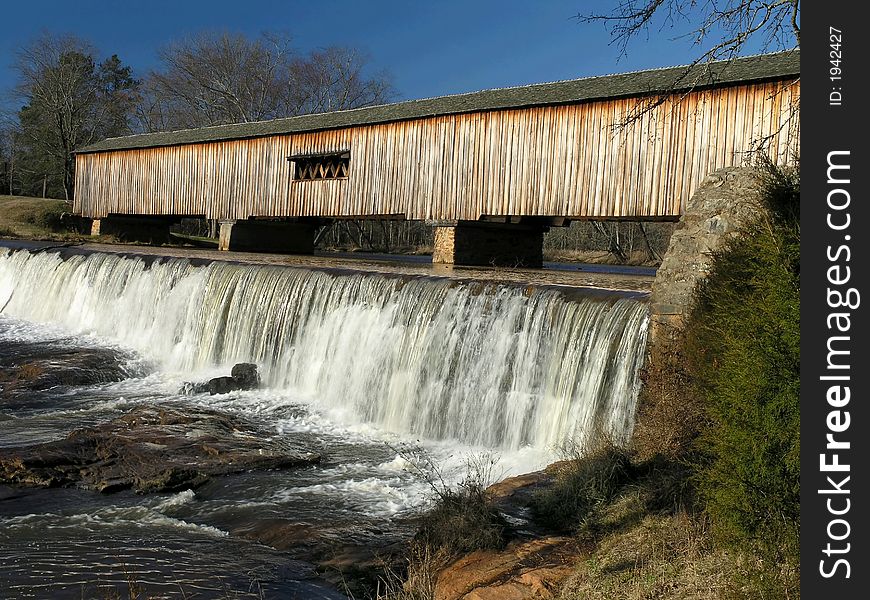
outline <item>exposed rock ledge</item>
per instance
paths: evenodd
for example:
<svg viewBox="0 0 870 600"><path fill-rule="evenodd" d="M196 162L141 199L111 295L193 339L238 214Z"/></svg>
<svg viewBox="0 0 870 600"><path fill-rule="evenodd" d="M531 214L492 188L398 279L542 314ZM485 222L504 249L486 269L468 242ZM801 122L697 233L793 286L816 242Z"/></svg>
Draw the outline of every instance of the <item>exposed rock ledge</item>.
<svg viewBox="0 0 870 600"><path fill-rule="evenodd" d="M574 538L554 535L535 526L527 520L528 506L534 491L551 483L554 464L544 470L509 478L490 487L488 491L496 507L514 523L517 537L502 550L478 550L451 563L437 575L434 600L543 600L555 597L563 581L575 571L574 564L582 553Z"/></svg>
<svg viewBox="0 0 870 600"><path fill-rule="evenodd" d="M435 600L533 600L554 598L563 580L573 573L575 569L573 565L579 555L579 550L574 539L566 537L547 537L524 542L520 541L509 544L506 549L499 551L476 551L451 564L439 574L435 589Z"/></svg>
<svg viewBox="0 0 870 600"><path fill-rule="evenodd" d="M280 469L310 464L319 460L319 455L287 443L267 440L251 425L212 411L189 409L183 411L167 408L144 406L100 426L75 431L62 440L26 447L0 449L0 482L46 487L77 486L109 493L131 488L140 493L155 492L173 492L198 486L215 476L255 469Z"/></svg>

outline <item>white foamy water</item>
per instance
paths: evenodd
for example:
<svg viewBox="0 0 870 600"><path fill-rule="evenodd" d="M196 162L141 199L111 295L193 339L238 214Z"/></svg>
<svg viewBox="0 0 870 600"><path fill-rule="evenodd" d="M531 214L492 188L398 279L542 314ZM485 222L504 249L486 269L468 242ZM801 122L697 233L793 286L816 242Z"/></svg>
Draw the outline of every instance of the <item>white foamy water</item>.
<svg viewBox="0 0 870 600"><path fill-rule="evenodd" d="M624 439L632 430L639 369L645 344L647 310L644 303L629 298L567 298L557 291L490 284L467 284L432 278L399 278L373 274L343 274L287 268L216 263L197 267L182 259L153 262L105 254L75 255L65 258L57 253L0 250L0 303L6 315L61 327L73 333L111 339L155 362L166 381L226 370L235 362L257 362L266 383L351 426L366 426L432 441L451 440L473 447L516 451L526 447L548 449L568 438L580 443L597 427Z"/></svg>

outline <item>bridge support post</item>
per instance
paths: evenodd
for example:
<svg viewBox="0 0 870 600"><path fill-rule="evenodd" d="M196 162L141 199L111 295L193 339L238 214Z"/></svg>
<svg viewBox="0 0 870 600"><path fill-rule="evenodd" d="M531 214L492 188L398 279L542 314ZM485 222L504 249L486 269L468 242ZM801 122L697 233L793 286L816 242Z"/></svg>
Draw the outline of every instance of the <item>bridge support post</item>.
<svg viewBox="0 0 870 600"><path fill-rule="evenodd" d="M459 221L451 225L436 224L435 229L433 255L433 263L477 266L541 267L543 262L543 234L546 228L537 224L495 223L472 221Z"/></svg>
<svg viewBox="0 0 870 600"><path fill-rule="evenodd" d="M165 219L141 216L125 215L109 215L109 216L93 220L91 226L91 235L112 235L125 242L136 242L159 245L170 242L170 227L173 222L169 219Z"/></svg>
<svg viewBox="0 0 870 600"><path fill-rule="evenodd" d="M270 221L239 220L220 221L219 243L218 248L223 251L236 251L302 254L312 254L314 249L314 233L317 225L307 223Z"/></svg>
<svg viewBox="0 0 870 600"><path fill-rule="evenodd" d="M726 167L707 175L687 202L686 209L670 239L669 246L657 271L650 298L650 322L649 339L651 348L657 349L673 343L682 333L685 320L691 308L697 287L709 272L714 254L723 247L727 239L736 234L740 227L759 212L761 181L755 169L743 167Z"/></svg>

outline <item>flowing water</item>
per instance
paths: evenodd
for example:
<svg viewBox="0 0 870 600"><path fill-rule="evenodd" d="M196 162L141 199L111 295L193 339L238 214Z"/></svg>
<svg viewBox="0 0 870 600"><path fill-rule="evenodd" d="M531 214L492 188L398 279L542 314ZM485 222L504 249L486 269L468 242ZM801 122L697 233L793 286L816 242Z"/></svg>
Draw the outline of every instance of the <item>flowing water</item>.
<svg viewBox="0 0 870 600"><path fill-rule="evenodd" d="M81 587L122 580L126 570L149 589L169 596L193 590L211 598L225 590L270 598L345 597L317 577L301 551L349 544L386 546L409 535L408 519L432 498L426 474L453 484L463 477L469 457L497 455L497 476L535 470L554 460L556 447L567 440L582 444L596 430L624 440L632 430L639 369L645 345L647 306L638 294L464 280L429 276L211 262L197 265L186 259L59 251L0 250L0 356L66 350L107 353L118 366L118 379L0 396L0 447L57 440L73 430L109 420L139 405L202 406L255 421L265 438L292 438L325 457L317 467L233 475L173 495L97 494L80 490L31 490L0 486L0 595L11 597L82 597ZM225 374L238 362L256 362L263 378L263 389L212 396L180 393L185 383ZM269 529L285 532L279 543L260 544Z"/></svg>

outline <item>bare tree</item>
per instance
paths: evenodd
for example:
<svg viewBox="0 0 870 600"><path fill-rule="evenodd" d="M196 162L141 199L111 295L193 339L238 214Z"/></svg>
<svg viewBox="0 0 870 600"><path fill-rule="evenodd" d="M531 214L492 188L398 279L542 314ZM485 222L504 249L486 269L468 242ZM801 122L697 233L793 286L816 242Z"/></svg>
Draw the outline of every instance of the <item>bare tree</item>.
<svg viewBox="0 0 870 600"><path fill-rule="evenodd" d="M203 33L192 38L171 44L160 52L162 68L151 73L145 84L138 114L141 128L147 131L165 130L265 120L314 112L352 108L386 101L393 92L385 74L365 75L367 59L354 50L336 47L301 56L294 54L287 35L265 34L256 39L250 39L241 34L219 33Z"/></svg>
<svg viewBox="0 0 870 600"><path fill-rule="evenodd" d="M144 110L140 110L145 120L144 126L149 129L171 129L263 120L283 116L287 113L286 100L287 75L291 64L288 38L272 35L264 35L253 41L240 34L220 33L204 33L169 45L159 52L163 69L152 72L147 82Z"/></svg>
<svg viewBox="0 0 870 600"><path fill-rule="evenodd" d="M364 70L368 62L368 58L355 49L334 46L313 52L309 55L295 59L291 65L289 87L293 114L300 114L344 110L382 103L389 100L393 95L393 89L388 75L383 71L369 78L365 77Z"/></svg>
<svg viewBox="0 0 870 600"><path fill-rule="evenodd" d="M19 167L20 174L39 179L43 188L50 179L59 179L66 199L72 198L74 165L73 150L104 138L131 132L129 118L137 99L138 82L132 78L131 68L123 66L116 55L96 64L95 51L89 43L76 37L44 35L19 52L15 66L20 78L14 92L23 105L18 114L17 140L23 148Z"/></svg>

